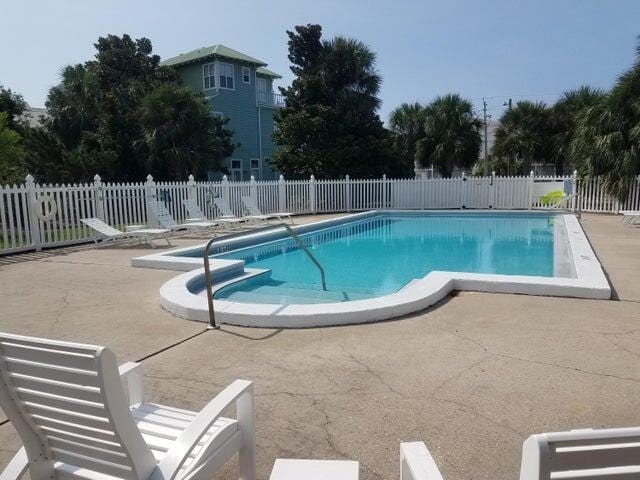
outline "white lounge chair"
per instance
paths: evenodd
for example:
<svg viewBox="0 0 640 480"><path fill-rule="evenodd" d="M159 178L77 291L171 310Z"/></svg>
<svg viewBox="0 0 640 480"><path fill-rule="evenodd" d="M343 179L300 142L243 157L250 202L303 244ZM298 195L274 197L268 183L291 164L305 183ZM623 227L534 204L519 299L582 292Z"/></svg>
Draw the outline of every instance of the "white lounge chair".
<svg viewBox="0 0 640 480"><path fill-rule="evenodd" d="M118 368L115 355L107 348L0 333L0 405L20 436L23 446L0 475L1 480L18 480L28 471L32 480L183 480L209 480L222 465L239 452L240 479L255 480L255 432L252 382L238 379L222 391L198 413L143 401L142 368L140 364L129 362ZM235 402L237 419L221 417L222 412ZM125 396L121 380L127 380L129 401Z"/></svg>
<svg viewBox="0 0 640 480"><path fill-rule="evenodd" d="M154 238L162 237L167 242L168 246L172 246L167 235L170 231L166 229L152 229L146 228L123 232L109 225L103 221L97 218L84 218L80 220L94 232L93 238L96 244L103 245L110 241L135 239L148 244L153 248L155 248L153 241Z"/></svg>
<svg viewBox="0 0 640 480"><path fill-rule="evenodd" d="M252 222L263 221L268 222L268 218L263 215L253 215L238 217L234 214L226 200L222 198L215 198L214 202L217 208L221 214L220 218L225 219L235 219L247 222Z"/></svg>
<svg viewBox="0 0 640 480"><path fill-rule="evenodd" d="M589 429L531 435L523 444L520 476L520 480L540 480L561 479L572 480L636 479L640 478L640 427L630 428L606 429L595 430ZM401 444L401 480L442 480L443 478L423 442Z"/></svg>
<svg viewBox="0 0 640 480"><path fill-rule="evenodd" d="M262 216L268 219L272 218L276 218L282 221L284 218L288 218L293 225L293 221L292 214L288 212L280 212L265 214L262 213L253 198L244 196L241 199L243 203L244 207L250 216Z"/></svg>
<svg viewBox="0 0 640 480"><path fill-rule="evenodd" d="M208 221L208 220L205 214L200 208L197 203L195 199L190 198L183 200L183 204L187 211L189 218L189 222L194 221ZM215 218L215 222L229 228L234 225L238 225L244 221L239 218L229 218L221 217L216 219Z"/></svg>
<svg viewBox="0 0 640 480"><path fill-rule="evenodd" d="M623 215L621 221L624 224L629 225L627 226L634 225L640 223L640 211L620 211L619 213Z"/></svg>
<svg viewBox="0 0 640 480"><path fill-rule="evenodd" d="M217 223L206 221L197 221L180 224L177 223L162 201L147 201L148 213L152 215L160 226L174 232L181 230L187 230L188 233L192 233L198 235L203 235L209 230L217 226Z"/></svg>

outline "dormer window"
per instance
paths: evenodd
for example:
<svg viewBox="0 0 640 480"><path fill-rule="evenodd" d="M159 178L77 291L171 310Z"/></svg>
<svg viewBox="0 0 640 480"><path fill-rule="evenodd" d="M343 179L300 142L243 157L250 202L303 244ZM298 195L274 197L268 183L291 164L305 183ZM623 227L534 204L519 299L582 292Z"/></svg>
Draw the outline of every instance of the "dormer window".
<svg viewBox="0 0 640 480"><path fill-rule="evenodd" d="M242 79L243 83L248 84L252 83L251 82L251 78L250 74L251 72L249 67L242 67Z"/></svg>
<svg viewBox="0 0 640 480"><path fill-rule="evenodd" d="M204 90L206 90L215 88L215 74L214 63L213 63L203 65L203 86Z"/></svg>
<svg viewBox="0 0 640 480"><path fill-rule="evenodd" d="M233 64L220 62L218 65L218 72L219 88L224 89L234 89L234 68Z"/></svg>

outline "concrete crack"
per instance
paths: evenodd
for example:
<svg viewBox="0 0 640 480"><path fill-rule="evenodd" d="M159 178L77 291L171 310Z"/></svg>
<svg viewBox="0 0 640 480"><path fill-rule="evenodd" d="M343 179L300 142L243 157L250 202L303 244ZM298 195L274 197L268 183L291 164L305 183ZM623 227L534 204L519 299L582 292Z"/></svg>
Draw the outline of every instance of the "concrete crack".
<svg viewBox="0 0 640 480"><path fill-rule="evenodd" d="M393 387L384 380L381 375L373 371L371 367L356 357L348 350L342 345L338 343L338 345L349 357L353 362L365 369L365 371L375 378L390 391L404 398L404 394Z"/></svg>

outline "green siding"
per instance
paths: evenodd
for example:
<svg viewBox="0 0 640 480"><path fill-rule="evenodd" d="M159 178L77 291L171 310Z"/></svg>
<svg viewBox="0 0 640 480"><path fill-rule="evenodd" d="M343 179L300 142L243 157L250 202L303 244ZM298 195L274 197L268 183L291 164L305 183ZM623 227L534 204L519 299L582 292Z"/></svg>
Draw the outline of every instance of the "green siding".
<svg viewBox="0 0 640 480"><path fill-rule="evenodd" d="M256 65L242 62L224 62L234 64L234 90L218 89L203 90L202 66L207 63L212 63L212 59L196 63L191 63L175 67L182 77L185 83L198 92L202 92L210 103L213 112L221 112L224 116L229 118L228 128L234 131L234 141L240 143L231 157L225 160L226 167L230 169L232 159L238 159L242 161L242 180L247 180L251 177L250 159L260 159L261 180L269 180L278 178L279 174L271 169L270 165L263 160L271 156L275 148L272 141L274 109L262 106L258 108L256 100ZM242 82L242 66L250 68L251 83L247 84ZM272 91L273 77L264 75L258 76L267 80L267 89ZM221 174L212 172L209 178L216 179L220 178ZM259 125L261 133L262 159L260 155Z"/></svg>

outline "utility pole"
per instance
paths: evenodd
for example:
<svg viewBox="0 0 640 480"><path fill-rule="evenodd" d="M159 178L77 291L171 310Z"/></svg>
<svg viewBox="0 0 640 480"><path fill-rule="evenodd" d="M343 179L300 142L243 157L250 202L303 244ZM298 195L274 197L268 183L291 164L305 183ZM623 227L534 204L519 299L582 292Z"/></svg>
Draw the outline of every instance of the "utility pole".
<svg viewBox="0 0 640 480"><path fill-rule="evenodd" d="M483 170L483 174L486 178L489 174L488 148L487 139L488 141L488 132L487 119L492 117L489 115L487 115L487 103L483 96L483 111L484 133L484 155Z"/></svg>

